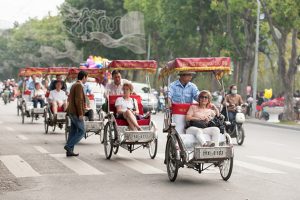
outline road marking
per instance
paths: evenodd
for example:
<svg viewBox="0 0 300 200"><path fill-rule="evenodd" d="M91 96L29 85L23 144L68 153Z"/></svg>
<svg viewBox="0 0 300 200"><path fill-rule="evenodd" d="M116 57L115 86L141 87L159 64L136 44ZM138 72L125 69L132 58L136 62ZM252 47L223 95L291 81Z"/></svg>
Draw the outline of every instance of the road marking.
<svg viewBox="0 0 300 200"><path fill-rule="evenodd" d="M75 157L66 157L66 155L64 154L49 154L67 167L73 171L80 175L103 175L104 173L89 165L83 161Z"/></svg>
<svg viewBox="0 0 300 200"><path fill-rule="evenodd" d="M266 162L270 162L276 164L288 167L298 169L300 169L300 165L298 164L297 164L290 162L280 160L266 157L260 156L247 156L254 159L261 160Z"/></svg>
<svg viewBox="0 0 300 200"><path fill-rule="evenodd" d="M26 136L22 135L18 135L17 137L23 140L28 140L28 138Z"/></svg>
<svg viewBox="0 0 300 200"><path fill-rule="evenodd" d="M269 168L257 165L245 162L236 160L234 160L234 165L245 168L251 170L256 171L261 173L276 174L285 174L285 172L281 172L283 171L276 170Z"/></svg>
<svg viewBox="0 0 300 200"><path fill-rule="evenodd" d="M48 154L49 152L47 150L40 146L34 146L34 148L38 151L43 154Z"/></svg>
<svg viewBox="0 0 300 200"><path fill-rule="evenodd" d="M300 157L295 157L295 159L300 159Z"/></svg>
<svg viewBox="0 0 300 200"><path fill-rule="evenodd" d="M279 143L271 142L267 142L268 144L280 146L285 146L287 145Z"/></svg>
<svg viewBox="0 0 300 200"><path fill-rule="evenodd" d="M6 127L5 126L6 130L10 131L14 131L16 130L10 127Z"/></svg>
<svg viewBox="0 0 300 200"><path fill-rule="evenodd" d="M144 163L140 161L130 158L129 158L125 160L118 160L117 162L130 168L143 174L164 174L165 172L161 170L150 165Z"/></svg>
<svg viewBox="0 0 300 200"><path fill-rule="evenodd" d="M20 157L17 155L9 155L7 156L0 156L0 159L7 168L14 176L18 178L21 177L33 177L42 176L37 172L25 161Z"/></svg>

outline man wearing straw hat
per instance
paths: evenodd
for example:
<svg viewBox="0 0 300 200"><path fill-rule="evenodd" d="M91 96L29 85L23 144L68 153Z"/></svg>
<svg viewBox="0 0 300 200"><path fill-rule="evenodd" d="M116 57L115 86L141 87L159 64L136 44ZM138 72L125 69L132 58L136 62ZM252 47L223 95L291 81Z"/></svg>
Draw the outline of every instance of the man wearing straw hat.
<svg viewBox="0 0 300 200"><path fill-rule="evenodd" d="M169 105L170 107L172 103L193 103L193 100L197 101L198 95L199 95L199 91L196 85L195 84L190 82L192 79L193 74L195 74L195 72L187 71L183 71L178 74L179 75L179 79L171 83L168 90L168 99Z"/></svg>

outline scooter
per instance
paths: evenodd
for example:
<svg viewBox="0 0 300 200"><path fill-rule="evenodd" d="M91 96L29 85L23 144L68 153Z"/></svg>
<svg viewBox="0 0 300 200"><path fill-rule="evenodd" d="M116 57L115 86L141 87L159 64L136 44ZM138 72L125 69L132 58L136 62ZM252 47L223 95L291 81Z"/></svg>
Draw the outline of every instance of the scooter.
<svg viewBox="0 0 300 200"><path fill-rule="evenodd" d="M2 97L5 105L10 102L10 96L9 98L10 94L10 91L6 89L5 89L2 94Z"/></svg>
<svg viewBox="0 0 300 200"><path fill-rule="evenodd" d="M245 121L245 115L243 111L243 108L247 106L247 104L244 104L240 106L236 106L235 111L236 111L235 118L233 121L229 121L228 117L227 119L225 122L225 127L226 131L231 137L232 138L236 138L238 145L242 145L244 141L245 137L245 131L243 125L243 124ZM228 114L226 115L228 116Z"/></svg>

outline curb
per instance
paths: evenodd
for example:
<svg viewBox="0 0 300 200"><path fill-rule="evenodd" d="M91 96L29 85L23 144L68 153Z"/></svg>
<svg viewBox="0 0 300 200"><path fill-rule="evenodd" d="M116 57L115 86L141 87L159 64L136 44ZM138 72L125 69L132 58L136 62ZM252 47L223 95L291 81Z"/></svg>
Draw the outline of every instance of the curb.
<svg viewBox="0 0 300 200"><path fill-rule="evenodd" d="M277 128L288 129L293 130L300 131L300 127L294 127L282 125L280 125L269 123L258 122L252 121L247 121L246 119L246 123L254 124L258 124L259 125L273 127Z"/></svg>

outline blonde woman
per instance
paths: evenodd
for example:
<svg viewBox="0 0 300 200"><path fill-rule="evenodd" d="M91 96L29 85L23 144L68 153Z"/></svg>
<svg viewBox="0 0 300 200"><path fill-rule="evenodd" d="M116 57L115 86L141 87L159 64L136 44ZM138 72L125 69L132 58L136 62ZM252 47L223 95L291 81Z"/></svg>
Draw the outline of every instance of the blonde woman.
<svg viewBox="0 0 300 200"><path fill-rule="evenodd" d="M122 87L123 92L123 96L116 99L115 105L116 107L117 115L116 117L121 119L124 118L128 122L130 130L136 131L137 130L142 130L140 126L138 125L136 116L139 114L139 110L138 108L137 101L133 98L130 97L133 91L133 87L131 83L124 83Z"/></svg>
<svg viewBox="0 0 300 200"><path fill-rule="evenodd" d="M200 122L205 125L206 124L210 121L217 115L219 114L217 110L214 108L216 107L211 104L212 97L210 92L206 90L202 90L204 91L201 91L198 97L199 104L197 105L191 105L187 113L186 118L187 121L193 121ZM194 126L190 126L186 131L187 134L191 134L195 136L198 141L200 142L201 146L218 146L219 144L219 137L220 131L218 127L210 127L202 128ZM208 135L210 139L211 143L209 144L204 135Z"/></svg>

